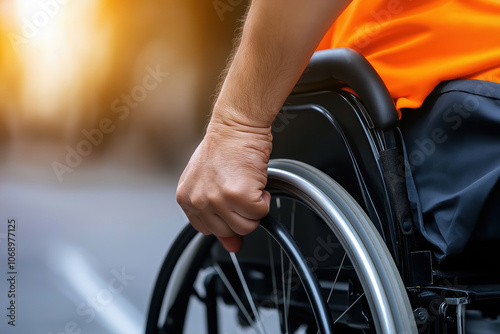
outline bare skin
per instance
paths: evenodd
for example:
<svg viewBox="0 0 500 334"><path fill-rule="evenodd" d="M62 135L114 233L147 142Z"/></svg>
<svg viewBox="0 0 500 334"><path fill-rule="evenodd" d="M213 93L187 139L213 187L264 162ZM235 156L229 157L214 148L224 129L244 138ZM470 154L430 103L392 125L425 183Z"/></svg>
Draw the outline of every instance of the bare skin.
<svg viewBox="0 0 500 334"><path fill-rule="evenodd" d="M267 182L267 166L272 148L271 124L299 77L324 34L350 1L346 0L253 0L246 19L240 43L216 103L204 138L192 156L179 181L176 199L194 227L203 234L214 234L228 251L237 252L242 246L242 236L252 232L269 210L270 194L264 190Z"/></svg>

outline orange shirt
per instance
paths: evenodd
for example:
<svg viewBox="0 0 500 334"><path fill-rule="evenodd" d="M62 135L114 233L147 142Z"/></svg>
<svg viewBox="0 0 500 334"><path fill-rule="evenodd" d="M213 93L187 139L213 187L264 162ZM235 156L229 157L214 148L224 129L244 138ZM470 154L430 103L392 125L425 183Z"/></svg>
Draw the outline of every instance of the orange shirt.
<svg viewBox="0 0 500 334"><path fill-rule="evenodd" d="M330 48L347 47L354 49L363 54L379 73L395 100L397 108L418 108L426 97L440 82L453 79L476 79L500 82L500 0L354 0L330 29L319 45L318 50Z"/></svg>

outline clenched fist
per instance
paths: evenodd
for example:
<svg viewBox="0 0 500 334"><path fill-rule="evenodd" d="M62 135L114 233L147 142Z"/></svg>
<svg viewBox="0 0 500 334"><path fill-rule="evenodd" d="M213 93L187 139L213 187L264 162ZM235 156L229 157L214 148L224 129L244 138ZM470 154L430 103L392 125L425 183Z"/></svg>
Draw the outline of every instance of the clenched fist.
<svg viewBox="0 0 500 334"><path fill-rule="evenodd" d="M219 121L213 118L208 127L205 137L194 153L180 178L177 190L177 200L195 229L204 234L214 234L228 251L237 252L242 246L242 235L246 235L256 229L260 221L269 211L270 194L264 190L267 182L267 167L272 147L272 141L271 128L262 128L243 125L235 122Z"/></svg>

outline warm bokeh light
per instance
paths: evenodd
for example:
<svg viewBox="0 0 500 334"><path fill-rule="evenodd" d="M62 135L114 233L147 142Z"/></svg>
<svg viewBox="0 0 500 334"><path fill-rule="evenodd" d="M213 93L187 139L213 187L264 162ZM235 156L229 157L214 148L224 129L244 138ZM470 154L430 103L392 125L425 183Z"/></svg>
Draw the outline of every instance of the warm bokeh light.
<svg viewBox="0 0 500 334"><path fill-rule="evenodd" d="M115 162L120 158L127 164L149 160L151 165L180 167L202 135L210 108L214 91L230 50L237 21L245 11L245 3L241 2L221 17L211 0L152 0L145 2L134 0L0 0L0 143L4 159L11 161L34 161L51 167L54 161L64 164L69 151L84 147L88 149L83 164L108 159ZM103 125L108 123L110 131L87 146L88 135Z"/></svg>
<svg viewBox="0 0 500 334"><path fill-rule="evenodd" d="M106 44L109 38L109 33L97 25L96 17L98 13L99 1L94 0L78 1L62 1L58 0L39 2L28 0L16 0L12 15L17 19L9 36L9 40L23 68L21 102L21 108L32 113L52 116L75 109L75 105L84 94L87 85L99 86L99 82L104 77L107 61Z"/></svg>

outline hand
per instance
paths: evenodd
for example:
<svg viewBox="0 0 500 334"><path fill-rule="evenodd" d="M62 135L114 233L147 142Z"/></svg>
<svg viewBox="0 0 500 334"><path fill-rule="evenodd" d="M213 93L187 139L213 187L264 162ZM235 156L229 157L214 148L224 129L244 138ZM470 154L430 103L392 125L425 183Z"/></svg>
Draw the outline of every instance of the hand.
<svg viewBox="0 0 500 334"><path fill-rule="evenodd" d="M260 221L269 211L270 194L264 190L267 182L267 167L272 147L272 137L270 128L251 127L236 123L221 122L212 119L208 127L206 135L192 156L180 179L177 190L177 200L193 226L203 234L214 234L222 243L226 250L236 253L242 246L242 235L246 235L256 229Z"/></svg>

